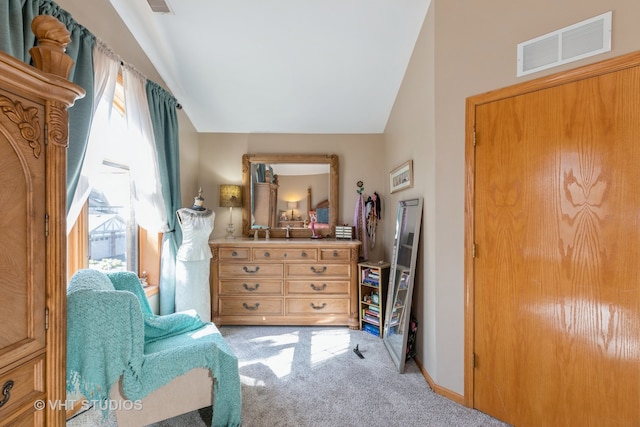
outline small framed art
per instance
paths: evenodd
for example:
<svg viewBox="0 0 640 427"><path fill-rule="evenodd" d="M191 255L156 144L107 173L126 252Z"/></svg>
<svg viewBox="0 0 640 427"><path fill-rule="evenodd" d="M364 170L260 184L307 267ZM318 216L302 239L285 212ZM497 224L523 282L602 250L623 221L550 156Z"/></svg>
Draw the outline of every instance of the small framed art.
<svg viewBox="0 0 640 427"><path fill-rule="evenodd" d="M390 191L391 193L413 187L413 173L412 160L409 160L396 168L390 172Z"/></svg>

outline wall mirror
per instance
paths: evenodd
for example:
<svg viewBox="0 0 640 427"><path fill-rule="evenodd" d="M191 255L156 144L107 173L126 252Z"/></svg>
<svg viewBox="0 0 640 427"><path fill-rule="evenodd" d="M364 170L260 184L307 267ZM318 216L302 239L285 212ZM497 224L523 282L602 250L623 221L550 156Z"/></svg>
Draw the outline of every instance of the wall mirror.
<svg viewBox="0 0 640 427"><path fill-rule="evenodd" d="M288 235L293 238L313 236L311 222L316 235L323 237L332 236L338 219L338 195L339 176L337 155L321 154L244 154L242 160L242 176L243 196L243 210L242 230L244 236L253 236L257 229L260 236L264 236L263 229L270 229L270 237L284 237Z"/></svg>
<svg viewBox="0 0 640 427"><path fill-rule="evenodd" d="M412 297L413 292L416 263L422 215L423 198L415 198L398 202L394 243L390 269L387 302L384 321L383 338L384 344L401 374L404 370L407 352L407 344L409 333Z"/></svg>

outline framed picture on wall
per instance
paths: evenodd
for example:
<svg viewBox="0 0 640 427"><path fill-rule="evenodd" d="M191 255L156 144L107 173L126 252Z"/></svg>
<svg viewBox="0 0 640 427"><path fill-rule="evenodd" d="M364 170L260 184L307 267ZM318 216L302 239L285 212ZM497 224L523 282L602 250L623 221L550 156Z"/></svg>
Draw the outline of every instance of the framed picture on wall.
<svg viewBox="0 0 640 427"><path fill-rule="evenodd" d="M390 191L391 193L413 187L413 173L412 160L409 160L391 171L390 174Z"/></svg>

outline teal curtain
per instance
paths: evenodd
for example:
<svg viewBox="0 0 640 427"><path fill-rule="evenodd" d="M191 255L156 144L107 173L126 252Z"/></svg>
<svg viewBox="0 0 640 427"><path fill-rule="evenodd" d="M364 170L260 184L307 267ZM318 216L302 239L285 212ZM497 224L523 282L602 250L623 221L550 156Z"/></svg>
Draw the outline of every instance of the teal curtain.
<svg viewBox="0 0 640 427"><path fill-rule="evenodd" d="M72 201L79 180L88 142L93 113L94 85L93 48L95 41L95 36L75 21L69 13L62 9L52 1L44 0L40 8L40 14L52 15L65 24L71 35L71 42L67 47L66 53L76 62L71 70L69 80L85 89L86 93L85 97L77 101L69 111L69 146L67 152L67 212Z"/></svg>
<svg viewBox="0 0 640 427"><path fill-rule="evenodd" d="M175 312L175 274L177 250L182 241L182 234L175 213L181 206L180 181L178 124L176 109L177 105L176 99L165 90L154 82L147 80L146 90L158 158L158 162L162 189L167 212L169 232L164 234L163 239L160 280L160 315L169 314Z"/></svg>
<svg viewBox="0 0 640 427"><path fill-rule="evenodd" d="M0 4L0 49L12 56L26 63L30 63L31 59L29 51L35 44L35 36L31 29L31 22L39 13L39 7L42 1L8 0L2 0Z"/></svg>
<svg viewBox="0 0 640 427"><path fill-rule="evenodd" d="M31 22L35 16L41 14L52 15L65 24L71 35L71 42L67 47L66 53L74 60L74 65L71 70L69 80L83 88L86 92L85 97L77 101L69 110L69 147L67 153L67 209L68 209L77 185L87 145L93 111L94 79L92 53L95 37L85 28L77 23L70 14L61 8L54 2L50 0L0 0L0 49L26 63L32 63L29 51L37 42L31 30Z"/></svg>

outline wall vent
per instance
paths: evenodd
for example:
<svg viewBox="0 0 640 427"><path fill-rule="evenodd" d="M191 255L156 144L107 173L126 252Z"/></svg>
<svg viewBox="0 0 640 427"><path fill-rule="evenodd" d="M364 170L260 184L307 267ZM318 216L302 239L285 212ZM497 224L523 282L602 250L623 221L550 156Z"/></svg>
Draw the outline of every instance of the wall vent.
<svg viewBox="0 0 640 427"><path fill-rule="evenodd" d="M173 14L173 12L166 1L167 0L147 0L147 1L153 13L168 14Z"/></svg>
<svg viewBox="0 0 640 427"><path fill-rule="evenodd" d="M611 11L564 28L518 44L517 49L517 77L522 76L561 65L606 52L611 51L612 12Z"/></svg>

